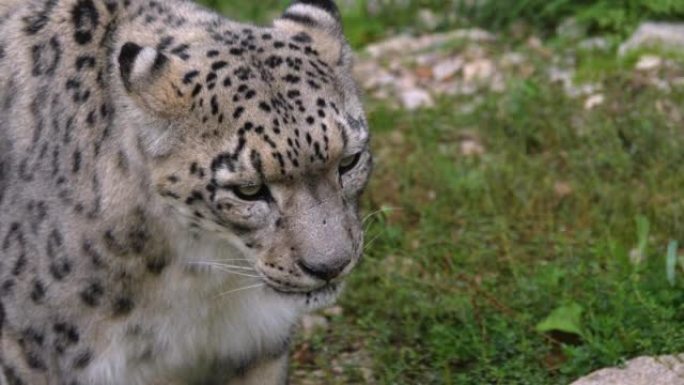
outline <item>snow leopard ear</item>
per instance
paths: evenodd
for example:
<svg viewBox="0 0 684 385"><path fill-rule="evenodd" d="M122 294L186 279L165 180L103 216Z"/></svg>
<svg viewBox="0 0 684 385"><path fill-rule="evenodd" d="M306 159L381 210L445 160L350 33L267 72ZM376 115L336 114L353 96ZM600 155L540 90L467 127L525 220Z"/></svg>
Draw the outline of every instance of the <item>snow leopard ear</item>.
<svg viewBox="0 0 684 385"><path fill-rule="evenodd" d="M347 44L343 35L340 12L334 1L330 0L295 0L285 11L282 16L274 21L274 27L278 29L286 30L299 35L301 41L313 40L313 44L317 50L332 61L342 56L342 51L346 48Z"/></svg>
<svg viewBox="0 0 684 385"><path fill-rule="evenodd" d="M286 10L280 20L288 20L310 28L317 28L326 30L335 34L341 34L341 19L339 9L333 0L295 0Z"/></svg>
<svg viewBox="0 0 684 385"><path fill-rule="evenodd" d="M187 107L191 102L189 96L182 93L178 87L174 85L174 80L181 77L182 69L182 63L178 63L176 59L168 57L154 48L144 47L132 42L127 42L121 47L118 58L120 77L125 90L137 103L151 112L166 117L173 117L187 111Z"/></svg>

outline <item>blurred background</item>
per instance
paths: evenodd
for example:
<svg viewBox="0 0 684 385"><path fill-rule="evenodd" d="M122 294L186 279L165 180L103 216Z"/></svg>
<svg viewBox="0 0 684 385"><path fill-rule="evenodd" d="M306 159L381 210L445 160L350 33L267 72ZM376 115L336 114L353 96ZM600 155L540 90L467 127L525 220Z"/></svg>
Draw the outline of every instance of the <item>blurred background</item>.
<svg viewBox="0 0 684 385"><path fill-rule="evenodd" d="M357 52L356 77L364 90L377 167L363 204L367 242L364 261L352 275L346 292L337 306L306 317L292 351L292 384L566 384L596 369L619 364L634 356L684 353L684 207L684 23L684 0L443 0L338 0L349 41ZM267 23L285 9L287 1L208 0L203 2L234 19Z"/></svg>

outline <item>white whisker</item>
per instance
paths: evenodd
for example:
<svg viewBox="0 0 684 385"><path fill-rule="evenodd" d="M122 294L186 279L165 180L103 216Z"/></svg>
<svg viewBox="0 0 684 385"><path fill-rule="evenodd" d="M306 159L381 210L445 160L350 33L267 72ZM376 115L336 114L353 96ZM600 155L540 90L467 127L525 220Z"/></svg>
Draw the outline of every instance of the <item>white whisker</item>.
<svg viewBox="0 0 684 385"><path fill-rule="evenodd" d="M388 213L393 211L402 210L400 207L383 207L379 209L372 212L368 214L362 219L362 223L364 223L369 219L378 215L379 214L383 213L388 212Z"/></svg>
<svg viewBox="0 0 684 385"><path fill-rule="evenodd" d="M249 271L255 271L254 268L245 266L232 265L223 263L215 262L201 261L197 261L199 262L189 262L190 264L197 265L202 265L218 267L222 267Z"/></svg>
<svg viewBox="0 0 684 385"><path fill-rule="evenodd" d="M238 292L246 290L261 287L266 285L263 283L258 283L260 284L251 285L244 287L239 288L231 290L230 290L219 295L216 297L220 297Z"/></svg>
<svg viewBox="0 0 684 385"><path fill-rule="evenodd" d="M377 234L369 241L365 243L363 249L364 251L368 249L382 234L382 232L381 232Z"/></svg>
<svg viewBox="0 0 684 385"><path fill-rule="evenodd" d="M247 274L243 272L234 271L229 269L217 266L213 267L220 271L240 276L252 278L262 278L262 275L248 274Z"/></svg>
<svg viewBox="0 0 684 385"><path fill-rule="evenodd" d="M379 209L377 210L372 212L363 217L362 222L362 224L373 217L376 216L384 211L384 209Z"/></svg>

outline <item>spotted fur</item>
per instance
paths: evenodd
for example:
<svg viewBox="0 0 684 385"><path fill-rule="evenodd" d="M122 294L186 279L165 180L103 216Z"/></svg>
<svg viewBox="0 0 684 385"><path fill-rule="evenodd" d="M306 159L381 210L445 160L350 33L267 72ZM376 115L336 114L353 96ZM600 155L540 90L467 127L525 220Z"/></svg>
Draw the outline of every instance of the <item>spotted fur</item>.
<svg viewBox="0 0 684 385"><path fill-rule="evenodd" d="M267 28L234 22L184 0L0 0L0 385L39 385L284 384L284 359L293 325L302 313L330 303L338 295L342 280L361 257L363 236L356 205L371 170L367 125L351 74L352 54L342 34L339 13L332 0L298 0Z"/></svg>

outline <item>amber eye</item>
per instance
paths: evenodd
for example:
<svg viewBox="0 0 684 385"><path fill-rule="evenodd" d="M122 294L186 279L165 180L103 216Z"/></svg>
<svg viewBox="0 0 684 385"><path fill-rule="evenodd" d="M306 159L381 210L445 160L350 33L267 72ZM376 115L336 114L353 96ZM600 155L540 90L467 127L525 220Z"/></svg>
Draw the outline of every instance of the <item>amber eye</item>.
<svg viewBox="0 0 684 385"><path fill-rule="evenodd" d="M340 161L339 167L339 171L340 175L342 175L348 172L354 168L357 164L361 156L361 153L356 153L358 154L351 155L344 158Z"/></svg>
<svg viewBox="0 0 684 385"><path fill-rule="evenodd" d="M248 201L265 200L270 196L269 190L266 186L262 184L263 185L247 185L237 186L233 188L233 191L238 198Z"/></svg>

